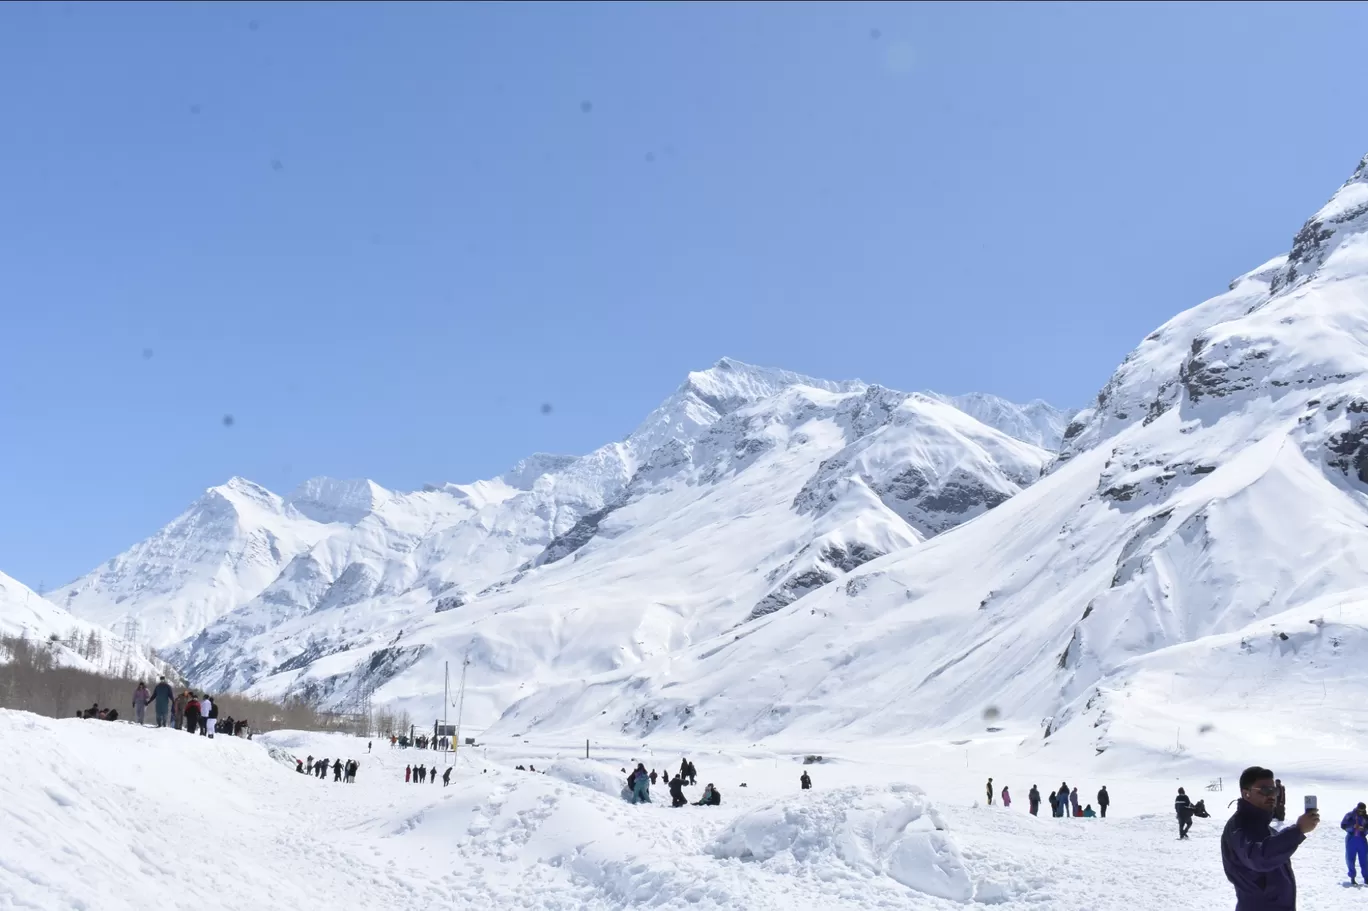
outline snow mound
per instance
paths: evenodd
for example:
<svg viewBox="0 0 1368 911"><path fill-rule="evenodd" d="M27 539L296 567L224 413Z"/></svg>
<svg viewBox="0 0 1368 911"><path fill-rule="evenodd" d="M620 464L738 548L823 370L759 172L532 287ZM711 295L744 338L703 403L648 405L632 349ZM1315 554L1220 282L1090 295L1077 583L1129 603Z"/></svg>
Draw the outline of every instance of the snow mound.
<svg viewBox="0 0 1368 911"><path fill-rule="evenodd" d="M625 787L625 776L598 763L587 760L558 760L544 769L546 775L564 782L614 797L620 797Z"/></svg>
<svg viewBox="0 0 1368 911"><path fill-rule="evenodd" d="M918 892L958 901L969 901L975 890L958 846L947 832L944 821L922 789L908 784L894 784L882 787L853 787L783 799L744 814L719 834L708 849L713 856L756 862L767 868L794 873L807 869L820 878L829 878L833 868L847 867L863 874L882 874Z"/></svg>

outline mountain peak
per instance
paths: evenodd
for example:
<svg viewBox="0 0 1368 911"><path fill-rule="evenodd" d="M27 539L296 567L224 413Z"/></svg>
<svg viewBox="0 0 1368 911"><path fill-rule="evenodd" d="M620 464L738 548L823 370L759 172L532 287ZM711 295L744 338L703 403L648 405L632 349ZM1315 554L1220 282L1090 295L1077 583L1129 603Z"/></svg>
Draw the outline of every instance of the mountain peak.
<svg viewBox="0 0 1368 911"><path fill-rule="evenodd" d="M1362 274L1368 266L1368 156L1364 156L1353 173L1324 206L1304 224L1295 237L1283 271L1273 281L1271 290L1274 294L1309 280L1312 275L1327 271L1329 279L1351 274Z"/></svg>
<svg viewBox="0 0 1368 911"><path fill-rule="evenodd" d="M981 422L1008 435L1052 452L1059 451L1064 432L1072 413L1058 408L1041 399L1035 399L1022 405L989 393L971 393L955 396L933 393L926 393L929 397L951 405Z"/></svg>
<svg viewBox="0 0 1368 911"><path fill-rule="evenodd" d="M521 490L530 490L539 477L562 470L577 460L578 456L544 453L539 452L519 461L511 469L500 476L505 483Z"/></svg>
<svg viewBox="0 0 1368 911"><path fill-rule="evenodd" d="M226 509L237 511L244 507L263 508L277 513L284 507L281 498L261 485L239 476L234 476L224 483L207 489L198 504L214 513L222 512Z"/></svg>
<svg viewBox="0 0 1368 911"><path fill-rule="evenodd" d="M391 496L389 491L366 479L336 479L328 477L315 477L305 481L286 497L285 501L303 515L317 522L355 525Z"/></svg>
<svg viewBox="0 0 1368 911"><path fill-rule="evenodd" d="M798 385L808 386L832 392L848 392L861 391L866 385L858 380L838 382L820 379L790 371L754 365L729 357L723 357L707 370L690 372L676 394L695 397L721 415L729 413L745 405L773 395L787 387Z"/></svg>

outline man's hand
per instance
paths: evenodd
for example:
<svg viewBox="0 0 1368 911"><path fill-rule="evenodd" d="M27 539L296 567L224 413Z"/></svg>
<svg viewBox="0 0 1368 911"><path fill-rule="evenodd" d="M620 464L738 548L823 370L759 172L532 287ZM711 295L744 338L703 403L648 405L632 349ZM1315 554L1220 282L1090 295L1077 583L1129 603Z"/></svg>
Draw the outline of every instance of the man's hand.
<svg viewBox="0 0 1368 911"><path fill-rule="evenodd" d="M1303 835L1308 835L1318 826L1320 819L1318 810L1313 809L1305 812L1297 819L1296 825Z"/></svg>

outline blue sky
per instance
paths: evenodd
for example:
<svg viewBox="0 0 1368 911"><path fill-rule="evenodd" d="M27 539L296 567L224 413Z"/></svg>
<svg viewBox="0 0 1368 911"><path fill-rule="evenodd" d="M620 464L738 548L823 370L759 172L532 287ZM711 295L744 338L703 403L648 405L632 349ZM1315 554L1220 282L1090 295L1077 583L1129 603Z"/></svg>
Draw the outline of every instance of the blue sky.
<svg viewBox="0 0 1368 911"><path fill-rule="evenodd" d="M1127 351L1151 329L1281 250L1368 150L1368 124L1346 88L1361 84L1368 6L1253 5L469 4L43 4L0 5L0 567L33 586L64 583L163 525L207 487L238 473L284 493L309 475L367 476L393 488L495 475L531 451L583 452L623 435L685 377L724 355L832 378L858 377L900 389L975 390L1073 405L1089 401Z"/></svg>

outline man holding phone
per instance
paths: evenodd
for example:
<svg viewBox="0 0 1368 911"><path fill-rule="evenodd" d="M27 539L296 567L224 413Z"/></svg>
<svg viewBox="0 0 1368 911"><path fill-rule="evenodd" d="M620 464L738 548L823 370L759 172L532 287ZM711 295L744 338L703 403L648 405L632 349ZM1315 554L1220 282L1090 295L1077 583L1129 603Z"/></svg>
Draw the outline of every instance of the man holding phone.
<svg viewBox="0 0 1368 911"><path fill-rule="evenodd" d="M1315 797L1306 797L1306 810L1293 826L1277 832L1270 828L1279 789L1270 770L1258 766L1245 769L1240 778L1240 797L1235 813L1225 826L1221 844L1222 857L1225 874L1235 888L1237 899L1236 911L1296 911L1296 886L1290 860L1305 838L1320 823Z"/></svg>

